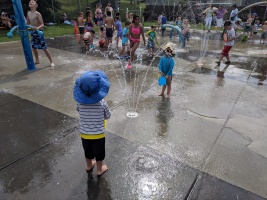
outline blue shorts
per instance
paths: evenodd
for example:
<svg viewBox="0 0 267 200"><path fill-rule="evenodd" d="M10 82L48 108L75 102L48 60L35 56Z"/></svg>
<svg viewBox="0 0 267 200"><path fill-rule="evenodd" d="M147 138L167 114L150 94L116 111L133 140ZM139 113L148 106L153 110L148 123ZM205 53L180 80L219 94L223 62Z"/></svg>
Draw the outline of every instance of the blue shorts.
<svg viewBox="0 0 267 200"><path fill-rule="evenodd" d="M252 29L252 27L250 26L245 26L244 28L244 32L246 32L246 33L251 31Z"/></svg>
<svg viewBox="0 0 267 200"><path fill-rule="evenodd" d="M147 47L149 49L154 49L155 47L155 42L151 40L148 40Z"/></svg>
<svg viewBox="0 0 267 200"><path fill-rule="evenodd" d="M188 41L189 41L190 36L190 32L186 32L184 36L184 39Z"/></svg>
<svg viewBox="0 0 267 200"><path fill-rule="evenodd" d="M43 49L43 50L47 49L46 42L44 37L44 33L43 35L38 35L38 32L36 31L32 31L31 35L32 37L31 42L33 50L34 49Z"/></svg>
<svg viewBox="0 0 267 200"><path fill-rule="evenodd" d="M267 37L267 32L262 32L261 37L261 39L266 39Z"/></svg>
<svg viewBox="0 0 267 200"><path fill-rule="evenodd" d="M117 37L122 37L122 33L124 33L122 31L118 31L117 33Z"/></svg>

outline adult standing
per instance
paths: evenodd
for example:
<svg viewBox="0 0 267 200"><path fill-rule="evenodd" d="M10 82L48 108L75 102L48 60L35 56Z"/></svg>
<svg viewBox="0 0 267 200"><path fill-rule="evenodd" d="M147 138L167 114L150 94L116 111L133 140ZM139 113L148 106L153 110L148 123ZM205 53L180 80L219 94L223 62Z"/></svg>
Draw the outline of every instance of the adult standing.
<svg viewBox="0 0 267 200"><path fill-rule="evenodd" d="M111 12L111 16L113 19L113 16L114 12L112 7L111 6L111 2L109 1L105 9L105 13L106 15L106 11L110 11Z"/></svg>
<svg viewBox="0 0 267 200"><path fill-rule="evenodd" d="M103 24L103 18L102 9L101 11L102 6L99 2L96 6L95 14L96 22L98 26L98 32L101 33L100 29Z"/></svg>
<svg viewBox="0 0 267 200"><path fill-rule="evenodd" d="M134 15L133 13L129 13L129 19L131 23L133 23L133 19Z"/></svg>
<svg viewBox="0 0 267 200"><path fill-rule="evenodd" d="M130 54L131 57L130 61L133 61L134 57L134 54L136 50L139 46L140 42L140 36L141 34L144 42L145 47L146 46L146 42L144 34L144 29L142 25L140 23L140 17L138 15L134 15L133 17L133 21L131 25L129 27L128 37L130 40L130 49L131 47Z"/></svg>
<svg viewBox="0 0 267 200"><path fill-rule="evenodd" d="M221 6L218 7L220 8L216 11L217 15L217 21L216 32L218 27L221 28L223 27L223 19L224 13L225 15L228 11Z"/></svg>
<svg viewBox="0 0 267 200"><path fill-rule="evenodd" d="M132 23L132 21L130 21L129 14L130 13L126 12L125 17L125 21L128 21Z"/></svg>
<svg viewBox="0 0 267 200"><path fill-rule="evenodd" d="M158 17L158 21L157 19L158 23L158 30L159 32L159 28L161 25L162 15L161 13Z"/></svg>
<svg viewBox="0 0 267 200"><path fill-rule="evenodd" d="M235 29L235 25L238 18L237 14L238 12L237 6L235 4L232 6L232 10L230 16L230 20L232 24L232 28Z"/></svg>
<svg viewBox="0 0 267 200"><path fill-rule="evenodd" d="M205 28L209 29L208 30L209 33L210 31L212 21L213 15L214 12L217 11L217 8L213 7L213 6L211 3L210 5L207 9L202 12L202 13L206 13L206 19L205 19L206 21Z"/></svg>
<svg viewBox="0 0 267 200"><path fill-rule="evenodd" d="M162 13L161 25L162 35L163 37L165 35L165 31L166 29L163 25L167 23L167 19L164 13Z"/></svg>

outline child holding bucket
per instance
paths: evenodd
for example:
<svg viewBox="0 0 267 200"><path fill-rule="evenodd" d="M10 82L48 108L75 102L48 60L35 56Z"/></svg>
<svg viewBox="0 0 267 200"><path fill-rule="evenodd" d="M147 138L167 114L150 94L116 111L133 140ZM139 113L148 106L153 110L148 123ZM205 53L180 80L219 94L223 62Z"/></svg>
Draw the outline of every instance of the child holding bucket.
<svg viewBox="0 0 267 200"><path fill-rule="evenodd" d="M164 97L164 92L166 92L165 91L167 87L167 94L165 97L168 98L170 97L171 88L172 76L172 71L175 64L173 57L175 54L174 49L172 43L168 43L164 46L163 50L165 51L165 55L161 57L160 61L158 65L159 70L160 78L165 77L166 79L166 85L165 83L162 87L161 93L157 96L161 96Z"/></svg>

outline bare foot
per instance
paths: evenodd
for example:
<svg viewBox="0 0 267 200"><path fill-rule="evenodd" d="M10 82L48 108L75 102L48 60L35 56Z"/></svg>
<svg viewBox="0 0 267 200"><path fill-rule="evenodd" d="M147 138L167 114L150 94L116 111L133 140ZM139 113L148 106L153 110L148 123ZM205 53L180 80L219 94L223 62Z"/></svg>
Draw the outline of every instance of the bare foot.
<svg viewBox="0 0 267 200"><path fill-rule="evenodd" d="M40 64L40 63L41 62L37 61L36 60L35 65Z"/></svg>
<svg viewBox="0 0 267 200"><path fill-rule="evenodd" d="M161 93L157 96L163 96L165 95Z"/></svg>
<svg viewBox="0 0 267 200"><path fill-rule="evenodd" d="M168 94L164 97L167 98L171 97L170 96L170 94Z"/></svg>
<svg viewBox="0 0 267 200"><path fill-rule="evenodd" d="M92 170L94 167L96 163L96 160L92 160L92 161L91 165L86 167L86 171L88 172Z"/></svg>
<svg viewBox="0 0 267 200"><path fill-rule="evenodd" d="M108 169L107 165L102 165L102 167L101 171L97 171L97 176L100 176L104 174Z"/></svg>

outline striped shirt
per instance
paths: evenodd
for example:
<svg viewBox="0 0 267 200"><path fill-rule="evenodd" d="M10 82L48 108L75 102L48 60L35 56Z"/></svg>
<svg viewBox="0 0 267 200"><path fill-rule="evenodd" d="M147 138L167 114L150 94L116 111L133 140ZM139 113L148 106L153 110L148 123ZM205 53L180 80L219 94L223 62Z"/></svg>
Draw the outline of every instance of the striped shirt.
<svg viewBox="0 0 267 200"><path fill-rule="evenodd" d="M99 134L104 133L105 130L104 125L104 119L109 119L111 115L109 108L106 101L103 98L100 102L93 104L83 104L77 103L77 111L79 112L80 118L79 125L80 123L80 132L83 134Z"/></svg>

